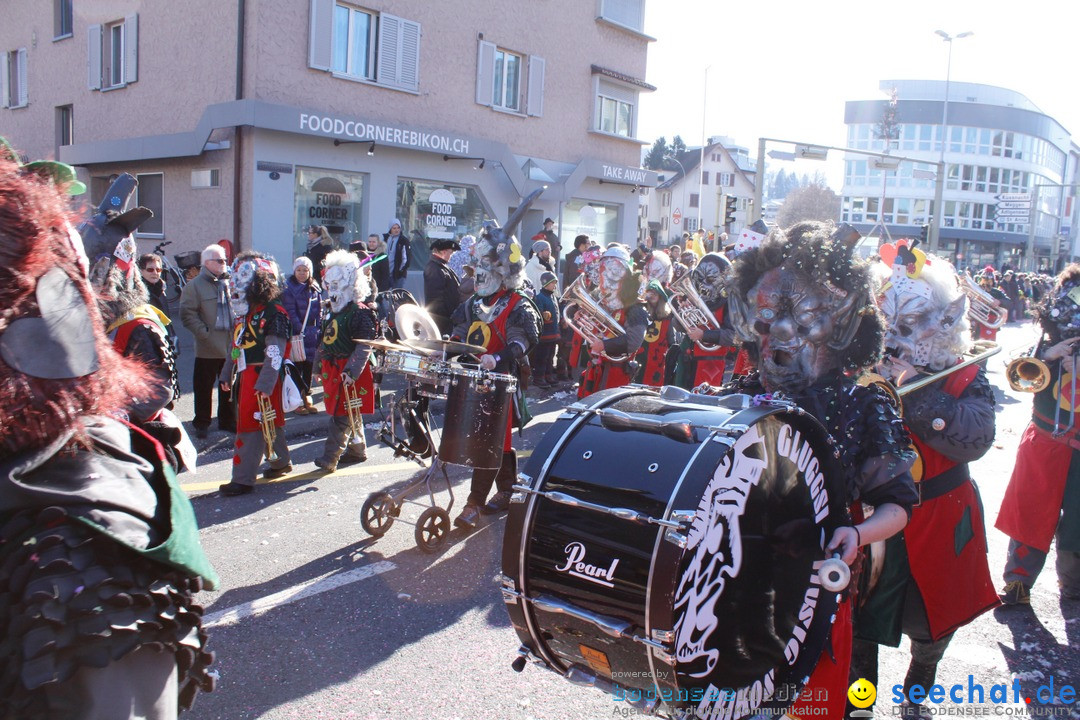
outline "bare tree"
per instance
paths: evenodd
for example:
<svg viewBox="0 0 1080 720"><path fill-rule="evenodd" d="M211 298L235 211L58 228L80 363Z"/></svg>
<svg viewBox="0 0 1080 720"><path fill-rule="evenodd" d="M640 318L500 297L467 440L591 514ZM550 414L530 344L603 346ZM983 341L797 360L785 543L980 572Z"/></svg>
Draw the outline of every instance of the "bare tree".
<svg viewBox="0 0 1080 720"><path fill-rule="evenodd" d="M812 183L789 192L780 209L777 216L777 224L784 229L798 222L807 220L838 221L840 215L841 201L834 191L822 184Z"/></svg>

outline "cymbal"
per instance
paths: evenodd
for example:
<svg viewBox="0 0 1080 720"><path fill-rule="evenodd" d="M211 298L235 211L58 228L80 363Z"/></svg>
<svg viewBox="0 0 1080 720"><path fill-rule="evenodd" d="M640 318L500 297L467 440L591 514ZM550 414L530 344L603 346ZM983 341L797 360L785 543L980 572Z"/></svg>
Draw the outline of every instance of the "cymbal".
<svg viewBox="0 0 1080 720"><path fill-rule="evenodd" d="M390 350L402 352L410 352L412 348L377 337L376 339L363 339L353 340L358 344L363 344L377 349L386 350Z"/></svg>
<svg viewBox="0 0 1080 720"><path fill-rule="evenodd" d="M456 355L466 354L481 355L487 352L484 347L460 342L444 340L413 339L402 341L408 346L415 349L420 350L443 352L449 355Z"/></svg>
<svg viewBox="0 0 1080 720"><path fill-rule="evenodd" d="M436 324L429 313L423 308L417 305L407 304L399 306L395 314L395 325L400 336L404 340L422 339L429 340L437 340L441 338L441 334Z"/></svg>

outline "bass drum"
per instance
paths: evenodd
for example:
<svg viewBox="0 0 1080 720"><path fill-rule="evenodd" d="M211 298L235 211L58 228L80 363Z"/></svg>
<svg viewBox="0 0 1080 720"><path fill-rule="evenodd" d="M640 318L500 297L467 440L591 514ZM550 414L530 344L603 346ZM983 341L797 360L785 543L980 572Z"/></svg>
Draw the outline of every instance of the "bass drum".
<svg viewBox="0 0 1080 720"><path fill-rule="evenodd" d="M843 478L831 438L817 421L792 404L760 401L745 395L715 397L692 394L675 387L626 386L602 391L566 409L539 443L515 488L504 539L501 582L508 611L522 644L514 667L521 670L528 658L578 683L596 686L652 712L673 715L693 709L703 718L741 718L760 710L778 712L794 701L825 647L841 592L822 588L824 547L835 528L848 522Z"/></svg>

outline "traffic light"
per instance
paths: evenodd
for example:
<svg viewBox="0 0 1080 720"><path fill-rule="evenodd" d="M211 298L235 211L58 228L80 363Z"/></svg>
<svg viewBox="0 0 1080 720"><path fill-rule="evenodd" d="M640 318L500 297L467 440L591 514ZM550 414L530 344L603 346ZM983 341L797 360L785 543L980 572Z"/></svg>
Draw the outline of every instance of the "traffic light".
<svg viewBox="0 0 1080 720"><path fill-rule="evenodd" d="M737 197L732 195L725 195L724 198L725 202L724 215L724 225L732 225L735 221L735 215L737 207Z"/></svg>
<svg viewBox="0 0 1080 720"><path fill-rule="evenodd" d="M925 224L921 226L920 237L920 242L924 244L928 244L930 226L929 224Z"/></svg>

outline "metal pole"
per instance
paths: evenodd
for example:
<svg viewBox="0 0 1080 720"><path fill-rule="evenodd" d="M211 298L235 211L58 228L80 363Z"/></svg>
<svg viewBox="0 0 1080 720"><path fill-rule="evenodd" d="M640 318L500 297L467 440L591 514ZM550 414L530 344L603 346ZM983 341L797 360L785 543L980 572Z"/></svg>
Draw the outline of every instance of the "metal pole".
<svg viewBox="0 0 1080 720"><path fill-rule="evenodd" d="M1036 227L1039 211L1039 197L1041 188L1041 184L1035 183L1033 190L1031 209L1029 219L1029 229L1024 264L1027 271L1035 271L1035 259L1034 252Z"/></svg>
<svg viewBox="0 0 1080 720"><path fill-rule="evenodd" d="M762 217L763 211L762 203L763 193L763 185L765 181L765 151L767 138L759 138L756 172L756 179L754 191L754 203L751 214L748 218L747 225L751 224Z"/></svg>
<svg viewBox="0 0 1080 720"><path fill-rule="evenodd" d="M930 249L930 253L936 254L939 245L940 233L940 228L943 221L943 193L945 181L945 163L941 160L937 165L936 180L935 178L934 211L933 215L934 220L931 224L929 236Z"/></svg>
<svg viewBox="0 0 1080 720"><path fill-rule="evenodd" d="M702 139L699 163L699 205L698 212L699 220L698 224L699 228L704 228L704 168L706 137L706 114L707 92L707 84L708 72L711 66L705 68L704 74L703 99Z"/></svg>

